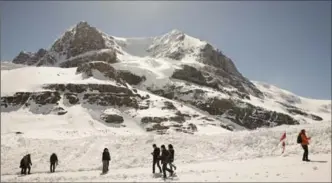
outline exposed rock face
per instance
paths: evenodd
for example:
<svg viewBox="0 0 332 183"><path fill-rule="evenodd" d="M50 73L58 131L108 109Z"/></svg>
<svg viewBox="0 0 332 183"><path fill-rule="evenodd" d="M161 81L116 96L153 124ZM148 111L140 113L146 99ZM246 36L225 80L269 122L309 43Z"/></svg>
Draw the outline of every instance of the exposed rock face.
<svg viewBox="0 0 332 183"><path fill-rule="evenodd" d="M122 70L118 70L118 77L122 79L128 83L128 84L133 85L137 85L142 82L146 80L145 76L140 77L140 76L135 75L132 73L128 71Z"/></svg>
<svg viewBox="0 0 332 183"><path fill-rule="evenodd" d="M73 30L69 31L66 32L63 37L55 42L52 47L51 50L66 56L67 59L89 51L98 50L106 48L105 42L101 34L95 27L91 27L87 22L79 22Z"/></svg>
<svg viewBox="0 0 332 183"><path fill-rule="evenodd" d="M120 70L119 71L115 70L111 64L104 62L96 61L98 62L92 62L86 63L79 65L76 71L78 73L83 73L85 77L95 77L93 74L93 70L99 71L101 73L107 78L115 81L125 86L125 82L132 85L136 85L145 80L145 77L143 77L137 76L128 71ZM99 79L103 79L101 78L96 78Z"/></svg>
<svg viewBox="0 0 332 183"><path fill-rule="evenodd" d="M307 117L308 117L316 121L322 121L323 119L319 116L313 114L309 114L306 112L294 106L285 104L280 102L277 103L279 103L286 107L286 110L291 114L297 115L301 115Z"/></svg>
<svg viewBox="0 0 332 183"><path fill-rule="evenodd" d="M151 122L155 123L159 123L164 121L168 121L168 119L167 118L157 117L143 117L141 120L142 123L151 123Z"/></svg>
<svg viewBox="0 0 332 183"><path fill-rule="evenodd" d="M166 109L175 110L177 109L172 102L166 101L164 102L165 106L163 107L162 108L162 109Z"/></svg>
<svg viewBox="0 0 332 183"><path fill-rule="evenodd" d="M84 103L86 102L92 105L95 104L99 105L100 106L116 106L120 107L122 106L131 107L137 109L138 109L139 105L138 106L138 101L136 98L126 95L117 95L109 93L105 93L95 94L86 93L83 97Z"/></svg>
<svg viewBox="0 0 332 183"><path fill-rule="evenodd" d="M20 52L18 56L17 56L13 59L13 63L18 64L33 65L37 63L40 59L44 57L44 55L48 52L44 49L39 49L36 53L26 52Z"/></svg>
<svg viewBox="0 0 332 183"><path fill-rule="evenodd" d="M80 65L81 64L87 63L93 61L103 61L109 63L117 63L116 52L110 49L106 50L108 51L96 52L92 53L88 55L84 55L73 58L66 61L60 64L60 67L65 68L76 67Z"/></svg>
<svg viewBox="0 0 332 183"><path fill-rule="evenodd" d="M124 120L122 116L114 114L103 114L101 117L101 119L105 121L107 123L120 124L124 122Z"/></svg>
<svg viewBox="0 0 332 183"><path fill-rule="evenodd" d="M105 62L92 62L88 63L85 63L78 66L76 70L76 73L82 73L86 76L84 77L93 77L93 70L97 70L98 71L104 75L104 77L114 80L120 83L121 82L118 76L118 74L116 70L109 64Z"/></svg>
<svg viewBox="0 0 332 183"><path fill-rule="evenodd" d="M56 107L58 103L61 98L59 92L47 91L43 91L45 92L18 92L13 95L14 96L9 96L1 97L1 107L2 111L9 111L17 109L21 107L29 107L33 104L34 104L38 105L37 110L34 108L31 109L32 112L44 114L48 114L52 112L54 112L58 114L58 115L62 115L66 113L67 112L63 109ZM45 109L41 109L44 107L45 105Z"/></svg>
<svg viewBox="0 0 332 183"><path fill-rule="evenodd" d="M236 78L228 74L222 70L210 67L204 67L203 69L199 70L192 66L184 65L182 69L177 70L173 73L172 78L178 79L191 82L196 84L213 88L223 92L228 92L222 89L224 86L228 86L233 87L238 89L238 95L244 98L249 98L249 94L251 94L258 97L262 97L263 95L252 83L244 79ZM249 90L245 89L248 88Z"/></svg>
<svg viewBox="0 0 332 183"><path fill-rule="evenodd" d="M294 125L299 123L298 121L286 114L276 112L267 110L259 107L254 106L248 103L243 102L231 99L225 99L211 98L204 95L205 91L197 89L190 91L181 91L182 88L180 87L171 86L171 87L160 90L155 91L151 90L150 91L156 94L166 97L172 96L172 100L173 99L189 104L198 108L199 109L207 112L211 115L214 115L217 119L220 116L248 129L253 129L261 127L267 127L276 126L284 124ZM222 124L220 125L223 127L228 127L225 129L233 130L232 127ZM193 97L181 97L188 95L189 94Z"/></svg>
<svg viewBox="0 0 332 183"><path fill-rule="evenodd" d="M269 127L276 126L284 124L294 125L300 123L288 115L280 113L273 111L269 111L259 107L254 106L250 104L238 101L236 102L231 100L214 98L215 99L211 99L204 103L202 101L198 102L191 102L191 104L207 112L212 115L224 115L228 119L234 122L239 125L247 128L248 129L255 129L261 127Z"/></svg>
<svg viewBox="0 0 332 183"><path fill-rule="evenodd" d="M59 92L54 92L46 91L44 92L38 92L34 93L28 92L18 92L13 95L15 96L11 96L1 97L1 106L5 106L6 107L10 105L15 106L20 106L25 104L29 101L28 100L34 101L37 104L43 105L50 104L55 104L59 101L61 97Z"/></svg>
<svg viewBox="0 0 332 183"><path fill-rule="evenodd" d="M134 96L133 92L129 89L124 87L120 87L111 85L95 84L47 84L49 85L44 85L43 88L57 91L62 92L81 93L89 91L94 91L102 93L108 93L121 96Z"/></svg>
<svg viewBox="0 0 332 183"><path fill-rule="evenodd" d="M51 112L56 113L60 115L67 113L64 109L58 106L62 95L67 100L70 105L74 105L81 104L88 108L89 106L85 104L104 106L104 107L111 106L117 106L119 107L124 106L136 109L138 109L141 96L132 92L132 91L127 88L119 87L111 85L85 84L50 84L43 87L54 91L34 92L18 92L13 96L1 97L1 108L4 109L10 108L14 108L13 110L20 108L21 106L30 107L34 103L38 105L37 112L40 111L39 108L43 108L45 105L47 113ZM89 91L93 92L95 93L89 93Z"/></svg>
<svg viewBox="0 0 332 183"><path fill-rule="evenodd" d="M79 99L77 95L78 94L72 93L65 93L64 95L65 99L67 99L70 104L73 105L78 104L79 103Z"/></svg>
<svg viewBox="0 0 332 183"><path fill-rule="evenodd" d="M236 77L242 77L242 76L238 71L231 59L230 59L223 54L219 51L214 49L210 44L206 44L201 50L201 56L200 58L202 63L219 68L223 70L230 75L232 75Z"/></svg>
<svg viewBox="0 0 332 183"><path fill-rule="evenodd" d="M55 57L50 53L45 54L39 61L38 61L36 65L38 66L49 65L54 65L57 61Z"/></svg>

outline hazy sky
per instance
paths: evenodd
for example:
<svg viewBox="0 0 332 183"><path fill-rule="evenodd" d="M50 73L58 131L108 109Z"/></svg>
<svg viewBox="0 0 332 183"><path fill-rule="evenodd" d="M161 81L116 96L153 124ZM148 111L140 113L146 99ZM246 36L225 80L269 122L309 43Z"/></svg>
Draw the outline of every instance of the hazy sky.
<svg viewBox="0 0 332 183"><path fill-rule="evenodd" d="M195 1L191 2L179 1L159 2L155 1L141 2L129 1L123 2L105 1L101 2L77 1L66 2L62 1L56 2L37 1L29 2L17 2L1 1L1 60L12 60L21 50L30 51L36 51L40 48L48 48L67 29L82 20L87 21L90 25L94 26L110 35L127 37L154 36L163 34L175 28L181 30L190 35L207 41L221 50L232 59L241 73L251 80L256 80L271 83L305 97L324 99L331 99L331 1L293 1L237 1L233 2L227 1Z"/></svg>

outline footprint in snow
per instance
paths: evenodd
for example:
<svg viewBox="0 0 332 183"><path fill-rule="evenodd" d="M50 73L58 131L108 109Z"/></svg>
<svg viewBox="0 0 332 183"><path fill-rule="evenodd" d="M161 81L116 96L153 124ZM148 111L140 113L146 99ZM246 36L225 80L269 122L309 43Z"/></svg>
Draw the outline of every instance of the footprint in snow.
<svg viewBox="0 0 332 183"><path fill-rule="evenodd" d="M314 165L313 170L318 170L318 168L319 167L315 166Z"/></svg>

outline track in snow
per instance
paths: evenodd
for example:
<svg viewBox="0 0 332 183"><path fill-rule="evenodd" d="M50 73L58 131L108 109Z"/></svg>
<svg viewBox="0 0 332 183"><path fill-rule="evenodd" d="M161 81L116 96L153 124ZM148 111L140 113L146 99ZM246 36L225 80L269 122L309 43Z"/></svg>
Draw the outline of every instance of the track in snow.
<svg viewBox="0 0 332 183"><path fill-rule="evenodd" d="M315 161L311 162L301 162L301 156L281 157L273 157L247 160L225 161L218 161L188 164L177 164L178 169L176 172L177 176L166 179L166 181L179 181L192 182L215 181L263 181L267 182L272 181L274 182L279 181L281 182L286 181L309 182L331 182L331 154L322 154L318 155L311 155L310 158ZM70 181L77 181L82 182L86 181L90 182L111 181L136 181L163 182L164 180L160 177L154 177L151 172L151 168L112 169L112 161L110 164L110 173L101 176L101 170L94 169L69 172L58 172L51 174L47 172L34 173L32 168L32 172L33 174L25 176L17 175L1 175L1 181L10 182L22 182L43 181L47 182Z"/></svg>

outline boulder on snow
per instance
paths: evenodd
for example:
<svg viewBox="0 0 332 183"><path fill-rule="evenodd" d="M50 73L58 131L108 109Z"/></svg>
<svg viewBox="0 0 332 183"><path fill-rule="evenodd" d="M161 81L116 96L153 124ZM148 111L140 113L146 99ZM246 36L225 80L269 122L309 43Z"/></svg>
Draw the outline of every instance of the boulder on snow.
<svg viewBox="0 0 332 183"><path fill-rule="evenodd" d="M146 77L144 76L141 77L134 74L128 71L124 70L118 70L118 77L122 79L128 83L128 84L133 85L137 85L143 81L147 80L146 79Z"/></svg>
<svg viewBox="0 0 332 183"><path fill-rule="evenodd" d="M124 122L124 120L122 116L115 114L103 114L101 117L101 119L107 123L120 124Z"/></svg>
<svg viewBox="0 0 332 183"><path fill-rule="evenodd" d="M152 123L150 122L156 123L160 123L164 121L165 121L169 120L167 118L159 117L143 117L141 120L141 121L143 124L146 123Z"/></svg>
<svg viewBox="0 0 332 183"><path fill-rule="evenodd" d="M79 103L79 97L78 99L77 94L73 93L65 93L64 96L68 101L71 105L74 105Z"/></svg>
<svg viewBox="0 0 332 183"><path fill-rule="evenodd" d="M166 101L164 103L164 107L163 105L162 110L167 109L172 110L176 110L177 109L172 102Z"/></svg>

